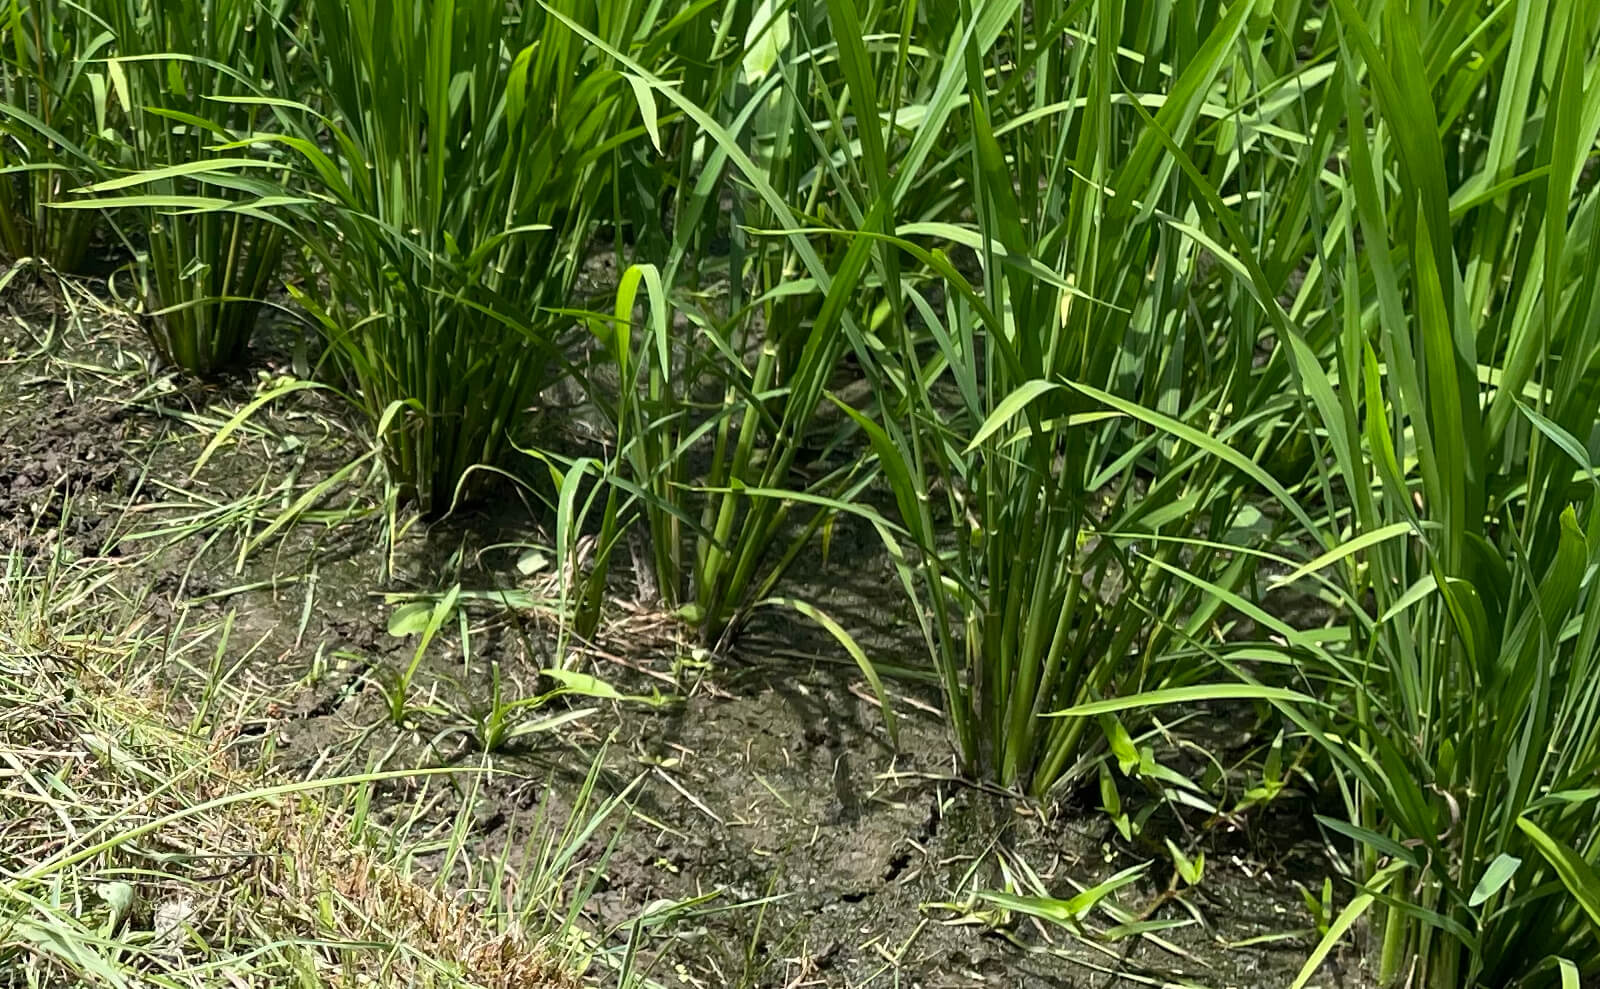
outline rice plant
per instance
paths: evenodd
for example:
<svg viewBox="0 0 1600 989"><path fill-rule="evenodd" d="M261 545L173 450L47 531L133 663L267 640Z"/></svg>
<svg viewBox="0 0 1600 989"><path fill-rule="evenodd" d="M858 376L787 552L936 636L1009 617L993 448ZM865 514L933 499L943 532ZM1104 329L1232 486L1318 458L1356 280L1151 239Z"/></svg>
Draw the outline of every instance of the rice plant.
<svg viewBox="0 0 1600 989"><path fill-rule="evenodd" d="M1424 986L1579 985L1600 970L1594 927L1600 923L1600 795L1592 786L1600 767L1600 601L1593 582L1600 542L1595 510L1596 213L1600 197L1585 170L1597 138L1596 10L1509 4L1485 22L1457 16L1427 21L1393 6L1378 11L1336 0L1331 23L1338 44L1334 86L1349 140L1315 275L1335 303L1300 327L1279 307L1237 224L1212 189L1207 211L1242 259L1237 269L1278 323L1319 430L1314 503L1328 508L1318 538L1326 551L1292 576L1321 571L1350 641L1306 635L1267 617L1299 663L1344 700L1344 720L1301 722L1327 749L1348 808L1348 821L1324 820L1331 833L1354 841L1361 885L1295 983L1305 986L1336 941L1374 911L1378 984ZM1301 327L1319 323L1338 331L1331 354L1309 346ZM1486 56L1451 59L1471 45Z"/></svg>
<svg viewBox="0 0 1600 989"><path fill-rule="evenodd" d="M1580 0L1525 2L979 0L915 5L749 0L670 5L624 0L125 0L88 6L0 0L0 251L81 266L102 210L130 218L154 340L166 359L203 374L240 358L288 237L315 263L293 292L329 340L327 368L368 419L397 489L437 514L515 449L548 468L561 574L555 607L581 637L598 628L611 554L639 524L658 594L713 647L728 645L755 608L790 606L833 631L882 695L877 672L845 628L781 588L847 513L881 536L923 639L964 772L1046 799L1083 775L1127 730L1086 716L1226 696L1272 699L1320 752L1356 888L1337 912L1326 895L1303 986L1342 937L1365 936L1383 986L1577 986L1600 977L1600 471L1600 144L1600 6ZM573 368L610 425L606 449L558 453L517 444L519 423L557 376ZM508 700L496 672L487 709L464 703L457 719L488 750L577 716L523 717L559 693L620 696L569 669L563 622L552 693ZM1316 580L1329 627L1306 630L1275 613L1255 561L1310 557L1278 585ZM389 700L396 723L417 713L406 692L460 592L420 609L422 640ZM577 274L601 253L621 267L609 313L586 313ZM1172 845L1178 873L1196 882L1202 861Z"/></svg>
<svg viewBox="0 0 1600 989"><path fill-rule="evenodd" d="M113 115L108 68L102 60L109 52L113 37L104 21L79 4L49 0L8 0L0 6L0 255L13 260L28 257L41 259L65 274L79 271L87 261L101 219L97 213L61 211L52 207L72 198L71 191L98 178L106 162L106 139Z"/></svg>
<svg viewBox="0 0 1600 989"><path fill-rule="evenodd" d="M1247 21L1248 4L1210 10L1204 35L1127 18L1118 4L1034 5L991 2L934 36L953 39L937 90L963 139L956 162L974 214L961 222L896 221L900 194L911 182L887 162L921 162L930 141L857 125L874 200L858 243L875 243L875 273L885 292L877 423L862 418L898 506L900 571L941 681L957 749L969 770L1041 795L1089 765L1091 719L1048 717L1062 708L1197 684L1211 669L1204 642L1223 609L1223 592L1243 585L1271 525L1246 499L1266 477L1243 455L1284 412L1282 399L1246 404L1262 382L1253 357L1261 320L1238 292L1207 277L1205 245L1188 229L1195 197L1172 162L1177 153L1231 182L1283 183L1294 178L1264 136L1301 125L1296 104L1264 98L1279 87L1315 87L1318 66L1291 66L1289 78L1251 75L1262 28ZM857 96L893 74L882 55L840 40ZM851 36L851 7L832 3L836 38ZM1137 34L1139 58L1118 50L1116 40Z"/></svg>
<svg viewBox="0 0 1600 989"><path fill-rule="evenodd" d="M606 165L617 147L648 136L638 101L602 51L584 43L565 20L587 25L620 49L669 47L676 22L661 22L661 11L625 1L508 5L492 0L431 0L420 3L312 1L306 55L319 72L316 98L304 105L297 127L261 139L277 141L297 154L306 188L324 204L303 214L303 240L329 277L331 297L296 292L326 333L330 348L383 447L393 481L426 511L442 512L455 503L471 470L502 465L511 430L552 379L571 318L560 312L584 263L611 177Z"/></svg>
<svg viewBox="0 0 1600 989"><path fill-rule="evenodd" d="M192 374L207 375L240 364L245 358L262 301L276 288L285 238L284 222L256 206L275 188L251 174L273 163L259 148L242 147L227 159L215 150L254 132L272 119L269 80L289 78L284 40L278 33L296 4L293 0L180 0L174 3L128 0L112 5L107 17L116 37L117 94L123 102L123 141L116 161L131 173L90 187L98 196L72 204L82 208L118 208L138 218L128 232L142 240L143 253L134 267L143 324L160 358Z"/></svg>
<svg viewBox="0 0 1600 989"><path fill-rule="evenodd" d="M615 51L632 78L680 112L673 132L685 158L671 181L672 235L659 264L637 267L624 277L615 316L594 322L621 381L615 393L596 388L618 434L620 471L648 525L655 589L710 645L725 646L834 517L872 478L871 466L847 455L843 437L856 429L823 399L848 353L868 353L858 307L873 305L862 284L868 248L805 230L805 217L817 213L858 214L859 188L832 173L839 166L854 172L858 149L833 117L846 86L830 59L826 10L817 2L786 8L761 2L723 22L700 60L691 51L685 63L704 67L679 87L646 64ZM649 323L636 335L630 327L635 300L648 301ZM744 37L745 47L725 45L729 35Z"/></svg>
<svg viewBox="0 0 1600 989"><path fill-rule="evenodd" d="M1427 26L1388 9L1375 36L1360 11L1337 3L1352 140L1346 245L1342 409L1328 408L1366 447L1335 451L1361 532L1390 521L1409 523L1410 537L1371 548L1355 591L1372 594L1375 621L1364 621L1355 746L1365 750L1353 810L1370 866L1381 849L1391 861L1369 875L1368 893L1384 907L1380 981L1430 986L1548 984L1600 974L1594 927L1600 923L1600 799L1592 788L1600 767L1600 598L1592 579L1600 554L1594 467L1597 349L1595 233L1600 194L1578 179L1597 137L1596 11L1582 4L1519 5L1489 25L1499 71L1428 58L1473 28L1447 22Z"/></svg>
<svg viewBox="0 0 1600 989"><path fill-rule="evenodd" d="M1307 126L1301 104L1280 94L1319 93L1328 68L1254 46L1264 29L1236 5L1208 37L1142 36L1155 58L1132 60L1097 40L1155 28L1087 4L1033 10L1006 2L980 5L966 21L944 8L905 21L837 2L754 8L746 30L748 45L722 120L638 69L638 77L682 108L733 180L726 316L694 305L679 268L709 204L722 201L711 168L678 204L677 242L664 267L631 271L614 317L599 324L624 381L614 415L621 455L649 523L659 590L714 643L723 642L840 510L877 517L851 502L882 470L898 502L902 541L882 519L946 692L957 747L970 770L1042 793L1080 765L1085 720L1046 720L1048 712L1101 697L1192 684L1208 670L1199 638L1222 610L1203 584L1236 588L1250 575L1250 555L1232 551L1259 539L1267 523L1243 499L1254 483L1211 444L1176 444L1168 430L1113 406L1133 401L1199 435L1253 451L1288 429L1283 362L1251 367L1262 317L1204 271L1205 246L1184 229L1189 200L1157 137L1171 128L1218 179L1278 189L1300 177L1283 151ZM1290 265L1311 234L1303 211L1261 209ZM870 388L847 401L832 393L848 355ZM850 459L862 429L871 437L879 463ZM637 335L628 322L644 295L650 320ZM708 380L726 396L707 409L699 395ZM688 464L700 444L711 448L704 473ZM1168 107L1147 123L1134 99ZM1214 412L1231 404L1246 411L1229 424ZM803 215L828 217L822 229L801 229ZM688 346L672 316L688 320ZM1191 67L1176 80L1166 62Z"/></svg>

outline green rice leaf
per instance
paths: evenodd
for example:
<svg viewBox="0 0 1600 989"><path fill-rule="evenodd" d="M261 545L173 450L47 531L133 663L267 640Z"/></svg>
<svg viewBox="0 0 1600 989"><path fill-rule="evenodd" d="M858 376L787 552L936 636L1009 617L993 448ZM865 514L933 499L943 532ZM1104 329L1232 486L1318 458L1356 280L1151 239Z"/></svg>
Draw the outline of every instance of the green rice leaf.
<svg viewBox="0 0 1600 989"><path fill-rule="evenodd" d="M1293 690L1246 683L1201 685L1153 690L1127 696L1104 699L1046 713L1043 717L1066 718L1087 717L1127 710L1226 700L1260 700L1283 704L1314 706L1320 704L1314 698Z"/></svg>
<svg viewBox="0 0 1600 989"><path fill-rule="evenodd" d="M1519 817L1516 822L1518 827L1532 841L1536 848L1555 871L1562 884L1575 899L1600 934L1600 877L1592 865L1571 848L1552 837L1527 817Z"/></svg>

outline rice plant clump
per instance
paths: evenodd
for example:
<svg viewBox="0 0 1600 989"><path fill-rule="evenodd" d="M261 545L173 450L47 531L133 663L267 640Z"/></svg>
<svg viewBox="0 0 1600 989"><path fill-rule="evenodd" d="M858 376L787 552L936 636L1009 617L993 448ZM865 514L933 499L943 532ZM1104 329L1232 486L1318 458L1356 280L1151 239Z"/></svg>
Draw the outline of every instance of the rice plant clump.
<svg viewBox="0 0 1600 989"><path fill-rule="evenodd" d="M611 178L605 166L619 142L645 139L636 95L612 69L607 54L583 42L570 24L589 25L623 47L658 33L654 13L627 2L508 6L492 0L432 0L422 3L312 1L306 58L316 69L316 100L301 107L296 130L265 136L297 154L304 186L317 204L302 211L301 239L328 276L331 296L295 291L325 333L331 355L377 435L395 483L426 511L441 512L453 505L474 468L502 466L513 429L552 379L572 319L560 312L585 261Z"/></svg>
<svg viewBox="0 0 1600 989"><path fill-rule="evenodd" d="M81 5L40 0L12 0L0 8L0 256L12 260L35 257L63 273L78 273L90 260L95 237L104 227L99 213L58 210L54 207L73 199L74 190L97 179L110 164L110 130L117 116L109 94L111 74L105 61L114 41L105 21Z"/></svg>
<svg viewBox="0 0 1600 989"><path fill-rule="evenodd" d="M191 374L207 375L238 366L245 359L263 300L277 288L286 232L283 221L259 208L274 186L258 176L273 165L265 149L244 141L229 156L221 152L271 121L272 82L290 77L278 30L296 4L289 0L270 5L244 0L188 0L154 5L128 0L112 5L107 17L115 36L117 95L124 102L116 162L130 173L89 187L93 197L73 203L74 207L116 209L128 217L127 230L140 252L132 270L145 330L160 359Z"/></svg>

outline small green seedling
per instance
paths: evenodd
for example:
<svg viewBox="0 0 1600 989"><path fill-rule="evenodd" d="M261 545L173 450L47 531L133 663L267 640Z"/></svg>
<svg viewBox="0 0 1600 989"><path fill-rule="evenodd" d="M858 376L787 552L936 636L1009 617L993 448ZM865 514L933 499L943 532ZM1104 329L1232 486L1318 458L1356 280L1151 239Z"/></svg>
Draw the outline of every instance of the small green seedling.
<svg viewBox="0 0 1600 989"><path fill-rule="evenodd" d="M550 731L575 722L599 711L597 706L574 708L539 717L527 717L531 712L540 711L553 700L563 696L573 696L620 703L635 703L660 708L675 702L678 698L655 691L650 695L626 695L596 676L558 668L544 669L540 674L556 683L556 687L533 696L508 700L504 699L499 665L494 663L491 702L487 710L473 719L473 731L483 751L496 751L521 738Z"/></svg>
<svg viewBox="0 0 1600 989"><path fill-rule="evenodd" d="M410 663L388 692L390 719L398 725L403 722L410 708L408 702L410 685L428 648L444 623L454 616L460 593L460 585L454 585L434 603L416 602L401 606L391 616L388 626L390 634L405 638L417 633L420 637Z"/></svg>
<svg viewBox="0 0 1600 989"><path fill-rule="evenodd" d="M1133 834L1133 824L1123 808L1115 779L1108 765L1102 762L1099 773L1102 807L1125 841L1131 841Z"/></svg>
<svg viewBox="0 0 1600 989"><path fill-rule="evenodd" d="M1199 886L1203 877L1205 861L1203 849L1190 858L1170 839L1166 839L1165 843L1174 864L1178 877L1189 887Z"/></svg>
<svg viewBox="0 0 1600 989"><path fill-rule="evenodd" d="M1081 935L1083 919L1112 893L1138 880L1151 864L1147 862L1118 872L1100 883L1064 900L1045 896L1018 895L993 891L978 891L978 898L1003 909L1048 921L1068 928Z"/></svg>
<svg viewBox="0 0 1600 989"><path fill-rule="evenodd" d="M1320 938L1326 936L1335 913L1333 907L1333 886L1331 877L1326 877L1323 883L1320 898L1303 885L1296 883Z"/></svg>

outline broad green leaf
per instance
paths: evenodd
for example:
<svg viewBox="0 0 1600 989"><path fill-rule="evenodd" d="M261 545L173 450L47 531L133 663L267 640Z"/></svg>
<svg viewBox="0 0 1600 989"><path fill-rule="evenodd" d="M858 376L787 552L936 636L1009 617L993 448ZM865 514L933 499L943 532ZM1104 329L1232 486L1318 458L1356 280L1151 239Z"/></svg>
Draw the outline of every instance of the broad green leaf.
<svg viewBox="0 0 1600 989"><path fill-rule="evenodd" d="M1562 983L1562 989L1581 989L1580 971L1575 963L1565 958L1560 958L1556 960Z"/></svg>
<svg viewBox="0 0 1600 989"><path fill-rule="evenodd" d="M92 184L75 191L82 193L101 193L188 176L251 169L282 170L285 166L281 163L255 158L239 158L219 157L185 162L148 170Z"/></svg>
<svg viewBox="0 0 1600 989"><path fill-rule="evenodd" d="M1024 383L1005 396L985 420L963 452L970 453L977 449L983 442L1008 423L1027 406L1044 394L1060 389L1061 385L1041 380L1033 380Z"/></svg>
<svg viewBox="0 0 1600 989"><path fill-rule="evenodd" d="M1115 758L1123 775L1131 775L1140 763L1140 753L1131 736L1121 721L1112 714L1101 714L1099 720L1112 754Z"/></svg>
<svg viewBox="0 0 1600 989"><path fill-rule="evenodd" d="M1177 871L1185 883L1190 886L1196 886L1200 884L1203 878L1204 868L1204 850L1199 851L1192 859L1183 852L1171 839L1167 838L1165 843Z"/></svg>
<svg viewBox="0 0 1600 989"><path fill-rule="evenodd" d="M1493 859L1473 889L1468 902L1469 907L1477 907L1498 893L1513 876L1522 863L1521 859L1502 852Z"/></svg>
<svg viewBox="0 0 1600 989"><path fill-rule="evenodd" d="M789 5L768 0L758 0L751 14L746 34L742 67L746 81L752 84L758 83L771 73L780 58L785 56L790 40L789 17Z"/></svg>
<svg viewBox="0 0 1600 989"><path fill-rule="evenodd" d="M387 623L388 634L397 637L407 637L422 633L426 628L433 611L433 603L425 601L415 601L398 606L391 614Z"/></svg>
<svg viewBox="0 0 1600 989"><path fill-rule="evenodd" d="M897 744L898 738L896 721L889 698L877 669L853 637L837 622L825 613L809 603L795 598L775 597L760 602L758 606L772 606L789 608L816 622L834 638L853 660L871 688L879 704L891 742Z"/></svg>
<svg viewBox="0 0 1600 989"><path fill-rule="evenodd" d="M191 478L196 477L209 460L245 422L263 407L284 396L301 391L325 388L322 384L309 381L291 380L261 393L240 409L220 428L203 449L190 473Z"/></svg>
<svg viewBox="0 0 1600 989"><path fill-rule="evenodd" d="M1075 928L1090 911L1113 892L1138 880L1149 867L1149 862L1118 872L1106 880L1065 900L1041 896L1027 896L991 891L979 891L977 895L980 899L1003 908Z"/></svg>
<svg viewBox="0 0 1600 989"><path fill-rule="evenodd" d="M1319 571L1341 560L1370 547L1414 531L1409 522L1396 522L1348 540L1310 561L1288 574L1274 580L1272 586L1279 587L1294 583L1302 577Z"/></svg>
<svg viewBox="0 0 1600 989"><path fill-rule="evenodd" d="M598 699L623 701L624 696L609 684L594 676L574 671L557 668L545 668L541 673L561 684L563 691Z"/></svg>

